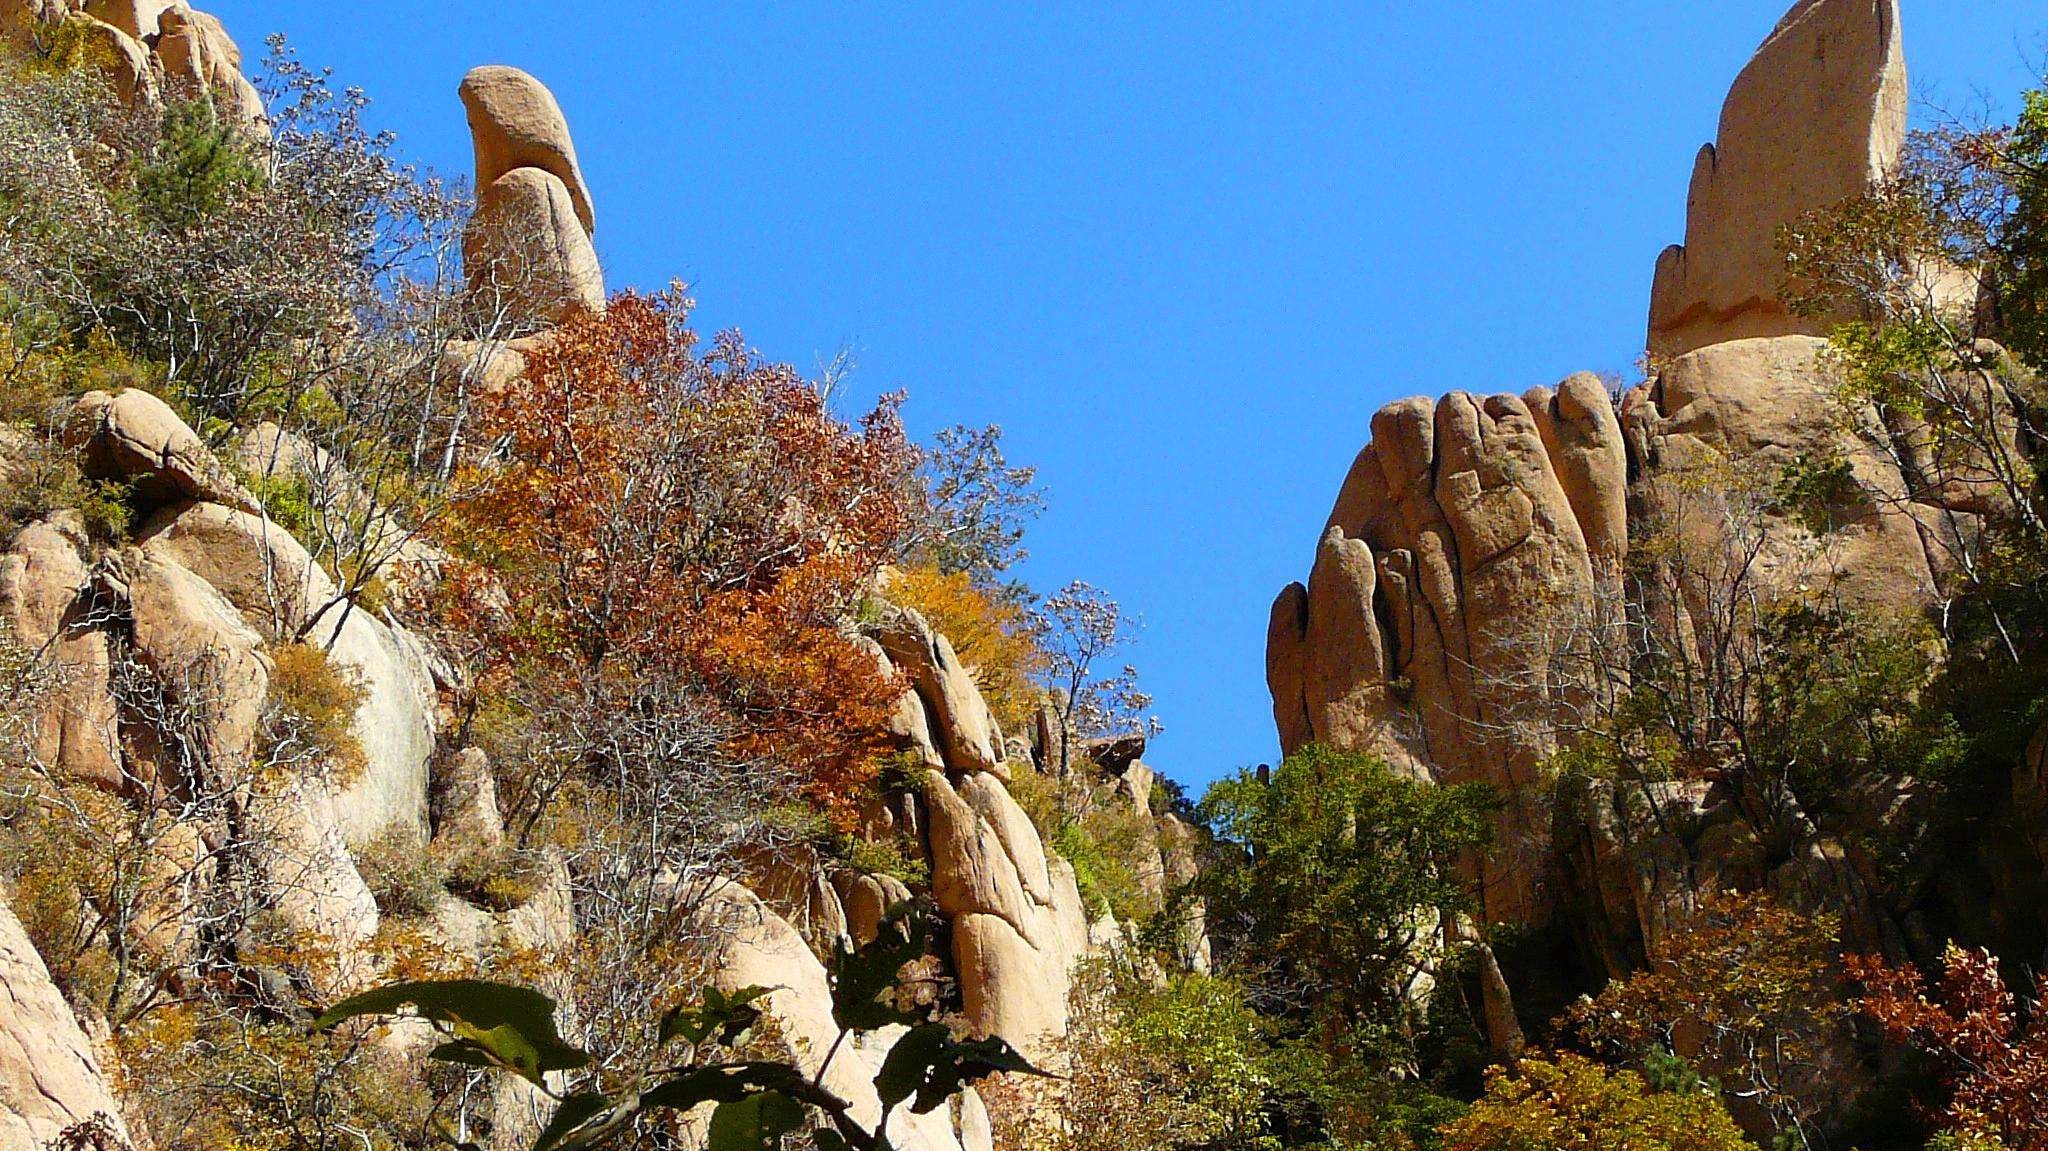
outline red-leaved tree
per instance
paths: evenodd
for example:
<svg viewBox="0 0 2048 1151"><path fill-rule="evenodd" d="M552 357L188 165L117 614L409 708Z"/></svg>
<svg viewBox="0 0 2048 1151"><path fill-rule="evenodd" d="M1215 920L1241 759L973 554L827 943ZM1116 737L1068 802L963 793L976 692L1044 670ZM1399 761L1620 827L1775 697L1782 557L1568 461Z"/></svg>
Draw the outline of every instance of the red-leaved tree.
<svg viewBox="0 0 2048 1151"><path fill-rule="evenodd" d="M890 396L851 425L833 416L826 391L787 366L764 362L730 332L703 348L687 324L689 301L673 290L652 296L622 294L605 311L568 320L529 358L527 376L484 403L480 430L497 448L474 472L460 505L459 549L487 570L497 610L467 612L468 625L488 631L494 667L522 676L603 684L567 697L613 699L630 711L662 707L642 689L693 693L723 715L723 752L736 762L787 772L822 806L843 817L886 747L885 721L898 689L840 627L850 606L880 565L895 557L921 512L917 451L905 438Z"/></svg>
<svg viewBox="0 0 2048 1151"><path fill-rule="evenodd" d="M2036 1003L2022 1003L2002 978L1998 960L1986 949L1968 950L1951 944L1942 955L1943 974L1933 998L1928 995L1922 975L1914 967L1891 967L1875 957L1850 957L1847 965L1850 976L1865 985L1861 1009L1877 1022L1892 1042L1909 1043L1935 1057L1947 1071L1951 1094L1943 1117L1945 1126L1961 1135L1999 1139L2009 1151L2048 1151L2048 1024Z"/></svg>

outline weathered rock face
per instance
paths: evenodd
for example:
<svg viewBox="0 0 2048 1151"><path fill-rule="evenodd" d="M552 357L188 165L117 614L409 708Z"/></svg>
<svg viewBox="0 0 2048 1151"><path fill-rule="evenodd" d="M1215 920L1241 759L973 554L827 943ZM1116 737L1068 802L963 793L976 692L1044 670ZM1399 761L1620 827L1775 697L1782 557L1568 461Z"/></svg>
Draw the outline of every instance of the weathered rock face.
<svg viewBox="0 0 2048 1151"><path fill-rule="evenodd" d="M404 629L341 601L330 578L291 535L257 516L215 504L187 503L168 506L141 530L139 550L194 573L231 602L249 624L264 635L288 638L304 630L309 642L326 648L330 662L358 680L367 693L352 728L365 753L365 769L338 791L334 805L340 830L350 844L367 844L397 827L424 843L428 827L427 795L428 765L434 750L436 701L425 653Z"/></svg>
<svg viewBox="0 0 2048 1151"><path fill-rule="evenodd" d="M469 118L476 159L477 209L464 236L464 256L473 312L490 332L501 337L523 335L560 321L576 309L601 310L604 304L603 276L592 242L594 212L562 112L551 93L533 77L515 68L485 65L470 72L458 88ZM501 356L493 352L481 371L485 380L518 368L492 366Z"/></svg>
<svg viewBox="0 0 2048 1151"><path fill-rule="evenodd" d="M830 993L825 970L799 932L744 888L735 885L724 889L707 914L717 921L716 933L723 941L716 980L728 992L752 985L777 989L766 1000L768 1012L778 1021L789 1055L814 1076L840 1034L832 1018ZM901 1109L891 1119L888 1135L895 1146L922 1151L991 1151L988 1122L978 1096L970 1088L942 1107L920 1116ZM897 1026L858 1036L839 1046L823 1078L824 1087L850 1103L854 1117L871 1129L879 1120L881 1105L873 1080L889 1050L907 1029Z"/></svg>
<svg viewBox="0 0 2048 1151"><path fill-rule="evenodd" d="M513 316L516 322L560 322L576 309L599 310L604 302L602 273L589 237L574 217L568 189L554 174L535 168L514 169L481 189L477 210L464 236L464 258L474 305L485 314Z"/></svg>
<svg viewBox="0 0 2048 1151"><path fill-rule="evenodd" d="M0 1151L41 1151L67 1129L102 1116L121 1139L132 1141L108 1078L94 1050L18 920L0 892Z"/></svg>
<svg viewBox="0 0 2048 1151"><path fill-rule="evenodd" d="M1717 138L1697 155L1690 189L1685 243L1666 250L1658 259L1650 309L1648 349L1670 357L1738 337L1826 333L1837 317L1794 317L1779 299L1785 264L1776 246L1777 229L1807 213L1864 193L1895 168L1906 133L1908 91L1897 0L1801 0L1775 29L1737 79L1723 110Z"/></svg>
<svg viewBox="0 0 2048 1151"><path fill-rule="evenodd" d="M989 771L1001 776L1007 774L1002 736L968 669L961 663L947 637L937 634L917 611L892 607L879 627L878 639L890 662L911 681L923 715L905 717L900 726L914 734L921 724L936 758L958 771Z"/></svg>
<svg viewBox="0 0 2048 1151"><path fill-rule="evenodd" d="M38 720L33 750L41 762L55 767L63 778L87 781L113 792L125 784L119 748L118 718L109 686L110 660L107 636L94 626L89 570L82 555L83 533L75 517L62 516L23 528L0 560L0 615L12 628L16 640L31 650L46 651L57 678L55 698Z"/></svg>
<svg viewBox="0 0 2048 1151"><path fill-rule="evenodd" d="M1499 787L1507 801L1496 852L1484 863L1486 914L1509 922L1539 918L1546 903L1542 874L1549 843L1541 765L1550 748L1534 720L1558 701L1551 662L1614 607L1601 588L1613 580L1628 545L1615 505L1626 485L1625 451L1612 407L1580 377L1551 393L1399 401L1373 417L1374 440L1360 453L1337 499L1307 586L1287 588L1274 606L1267 671L1286 752L1312 741L1380 754L1401 770L1446 782L1484 781ZM1548 443L1558 443L1563 464L1554 464Z"/></svg>
<svg viewBox="0 0 2048 1151"><path fill-rule="evenodd" d="M266 113L260 93L242 72L241 52L218 19L177 0L0 0L0 40L20 49L37 50L53 43L57 27L70 22L85 49L84 60L105 75L121 99L152 106L164 98L209 100L228 122L258 134L266 130Z"/></svg>
<svg viewBox="0 0 2048 1151"><path fill-rule="evenodd" d="M1896 463L1872 448L1869 437L1846 428L1821 356L1827 343L1815 337L1791 336L1720 343L1680 357L1655 381L1628 399L1628 436L1640 453L1642 479L1635 487L1639 513L1671 527L1694 557L1722 551L1751 524L1762 533L1752 571L1756 586L1776 594L1825 586L1852 603L1909 607L1930 601L1951 553L1944 540L1975 523L1973 513L1926 504L1923 516L1909 495L1939 496L1912 490ZM1816 538L1798 515L1776 506L1767 493L1778 477L1805 459L1841 460L1856 483L1825 509L1828 532ZM1693 613L1711 613L1711 590L1687 578ZM1875 415L1859 414L1865 433L1875 431Z"/></svg>
<svg viewBox="0 0 2048 1151"><path fill-rule="evenodd" d="M999 1035L1026 1052L1042 1050L1047 1039L1064 1034L1066 1025L1065 990L1071 965L1087 951L1087 920L1071 865L1047 854L1031 822L996 778L985 773L964 774L956 787L944 772L928 772L925 799L930 815L929 837L935 903L952 924L954 958L969 1021L980 1033Z"/></svg>
<svg viewBox="0 0 2048 1151"><path fill-rule="evenodd" d="M179 2L163 6L157 14L157 37L153 44L168 87L174 92L208 96L231 122L252 125L262 125L266 114L261 95L243 73L241 53L219 19ZM136 3L138 25L148 14L149 4Z"/></svg>

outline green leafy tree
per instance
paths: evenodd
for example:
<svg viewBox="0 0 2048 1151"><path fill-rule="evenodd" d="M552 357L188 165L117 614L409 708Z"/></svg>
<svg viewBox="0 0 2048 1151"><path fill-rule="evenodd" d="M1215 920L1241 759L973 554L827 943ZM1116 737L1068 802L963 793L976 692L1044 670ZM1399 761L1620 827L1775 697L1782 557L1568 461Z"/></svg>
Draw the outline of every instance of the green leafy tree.
<svg viewBox="0 0 2048 1151"><path fill-rule="evenodd" d="M1214 933L1235 955L1260 958L1263 993L1299 1018L1307 1019L1327 1042L1394 1062L1405 1061L1419 1018L1419 987L1449 953L1440 926L1476 905L1472 879L1459 862L1488 845L1496 795L1480 785L1437 786L1400 776L1377 758L1314 746L1299 751L1271 773L1243 771L1212 786L1199 808L1222 843L1235 846L1198 881Z"/></svg>

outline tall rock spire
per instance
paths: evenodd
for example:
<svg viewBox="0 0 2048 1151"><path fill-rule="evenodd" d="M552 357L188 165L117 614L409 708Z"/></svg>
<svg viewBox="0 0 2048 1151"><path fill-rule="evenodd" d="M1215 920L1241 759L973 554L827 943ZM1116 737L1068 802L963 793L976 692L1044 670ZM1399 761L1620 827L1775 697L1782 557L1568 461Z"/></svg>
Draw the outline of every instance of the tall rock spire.
<svg viewBox="0 0 2048 1151"><path fill-rule="evenodd" d="M1785 264L1776 244L1777 230L1806 213L1861 194L1895 168L1905 139L1908 91L1897 0L1801 0L1780 22L1736 80L1723 107L1716 142L1700 149L1691 180L1685 243L1665 249L1657 263L1649 316L1648 349L1656 355L1675 356L1719 342L1748 337L1827 333L1830 318L1794 316L1779 298Z"/></svg>
<svg viewBox="0 0 2048 1151"><path fill-rule="evenodd" d="M603 310L604 279L592 241L595 215L564 117L554 97L537 79L515 68L492 65L471 70L459 87L472 132L476 161L477 208L464 237L464 258L472 305L499 334L526 334L559 321L576 309Z"/></svg>

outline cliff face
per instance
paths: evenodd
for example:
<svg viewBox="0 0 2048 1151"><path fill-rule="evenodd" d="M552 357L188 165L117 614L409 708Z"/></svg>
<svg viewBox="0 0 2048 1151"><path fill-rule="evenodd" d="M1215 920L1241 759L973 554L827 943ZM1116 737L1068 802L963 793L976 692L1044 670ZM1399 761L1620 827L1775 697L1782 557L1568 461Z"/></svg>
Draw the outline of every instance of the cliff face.
<svg viewBox="0 0 2048 1151"><path fill-rule="evenodd" d="M1913 471L1912 435L1870 409L1845 409L1816 337L1842 317L1795 316L1782 301L1778 227L1872 188L1897 166L1904 133L1904 61L1893 0L1803 0L1769 37L1731 91L1717 143L1703 150L1692 181L1686 242L1658 260L1649 321L1655 377L1622 395L1585 374L1528 393L1401 400L1382 409L1339 492L1306 581L1285 588L1272 607L1266 669L1283 750L1315 742L1376 753L1419 778L1492 783L1506 799L1493 852L1476 863L1487 920L1524 927L1564 926L1594 968L1619 976L1643 964L1713 891L1767 889L1803 909L1840 914L1850 943L1877 951L1898 941L1901 929L1872 900L1879 864L1837 832L1845 822L1804 811L1770 813L1709 770L1659 781L1560 780L1553 756L1626 700L1641 658L1705 673L1743 630L1743 613L1812 603L1910 619L1936 601L1997 504L1997 494L1971 479L1934 484ZM1913 818L1910 785L1857 800L1864 825ZM1801 506L1784 496L1783 477L1825 460L1839 480ZM1982 411L1990 425L2005 419L1994 399Z"/></svg>

